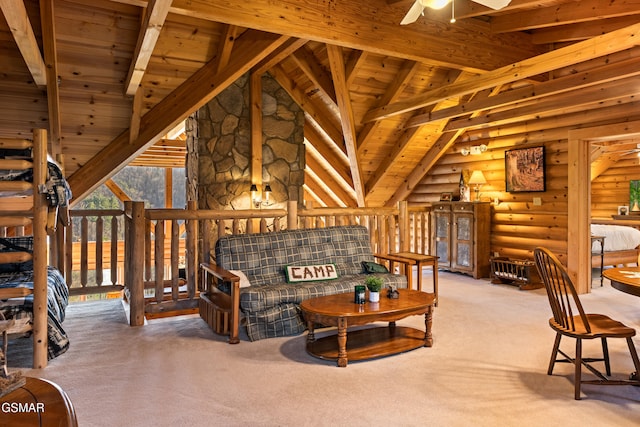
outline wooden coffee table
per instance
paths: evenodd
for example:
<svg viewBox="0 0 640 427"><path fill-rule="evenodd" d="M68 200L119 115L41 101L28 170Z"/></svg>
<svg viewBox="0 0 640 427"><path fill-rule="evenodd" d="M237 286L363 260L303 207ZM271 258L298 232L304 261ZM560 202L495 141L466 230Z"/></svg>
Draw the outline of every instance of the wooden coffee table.
<svg viewBox="0 0 640 427"><path fill-rule="evenodd" d="M433 293L427 293L416 290L404 289L399 290L399 299L388 299L384 288L378 303L367 302L363 304L354 304L354 293L346 293L309 299L302 302L301 307L308 325L309 332L306 347L308 353L316 357L327 360L336 360L339 367L346 367L348 360L364 360L396 354L425 346L430 348L433 344L431 330L433 309L435 298ZM425 314L425 331L403 326L396 326L396 321L412 315L421 315ZM314 329L315 324L338 327L337 333L316 339ZM389 322L388 326L367 328L347 332L348 327L365 325L374 322Z"/></svg>

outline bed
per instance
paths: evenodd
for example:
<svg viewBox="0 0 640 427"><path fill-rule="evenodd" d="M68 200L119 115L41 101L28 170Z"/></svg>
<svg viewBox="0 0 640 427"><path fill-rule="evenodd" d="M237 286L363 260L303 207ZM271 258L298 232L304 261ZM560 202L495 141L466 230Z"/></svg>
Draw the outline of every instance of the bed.
<svg viewBox="0 0 640 427"><path fill-rule="evenodd" d="M3 331L3 348L7 337L17 334L31 336L33 344L33 369L45 368L49 359L64 353L69 346L69 340L62 326L68 301L68 288L60 273L48 265L48 233L55 231L56 225L67 220L60 213L66 210L71 193L59 166L47 158L47 130L34 129L33 140L0 138L0 245L0 321ZM6 358L4 358L4 369L6 372Z"/></svg>
<svg viewBox="0 0 640 427"><path fill-rule="evenodd" d="M640 252L640 230L634 227L624 225L608 223L610 224L591 224L591 236L604 236L604 260L602 264L605 266L632 265L637 265ZM592 268L598 268L601 266L600 253L600 242L594 241L592 245Z"/></svg>

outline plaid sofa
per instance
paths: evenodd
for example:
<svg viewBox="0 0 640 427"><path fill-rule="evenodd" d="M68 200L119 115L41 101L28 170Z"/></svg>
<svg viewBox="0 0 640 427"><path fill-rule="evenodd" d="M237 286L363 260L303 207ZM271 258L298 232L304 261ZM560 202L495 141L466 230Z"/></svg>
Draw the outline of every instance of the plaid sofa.
<svg viewBox="0 0 640 427"><path fill-rule="evenodd" d="M367 228L360 226L336 226L317 229L290 230L268 233L224 236L217 241L215 248L216 264L226 270L239 270L245 274L251 285L240 289L240 309L245 319L249 339L253 341L265 338L300 334L307 328L298 306L302 301L309 298L353 291L356 284L363 284L366 273L362 261L374 261ZM339 277L333 280L287 283L286 266L299 266L323 264L334 263ZM391 284L401 288L407 288L406 276L386 273L373 273L384 278L386 287Z"/></svg>

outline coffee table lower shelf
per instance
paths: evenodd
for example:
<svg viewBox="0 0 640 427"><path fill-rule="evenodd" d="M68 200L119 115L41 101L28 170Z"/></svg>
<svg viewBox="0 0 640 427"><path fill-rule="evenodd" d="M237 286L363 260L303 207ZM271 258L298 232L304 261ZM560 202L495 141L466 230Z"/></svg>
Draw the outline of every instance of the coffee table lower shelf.
<svg viewBox="0 0 640 427"><path fill-rule="evenodd" d="M415 328L399 326L390 326L386 327L375 327L350 331L347 333L346 348L349 361L367 360L402 353L425 346L425 332ZM339 349L337 332L308 342L306 348L308 353L313 356L325 360L338 360Z"/></svg>

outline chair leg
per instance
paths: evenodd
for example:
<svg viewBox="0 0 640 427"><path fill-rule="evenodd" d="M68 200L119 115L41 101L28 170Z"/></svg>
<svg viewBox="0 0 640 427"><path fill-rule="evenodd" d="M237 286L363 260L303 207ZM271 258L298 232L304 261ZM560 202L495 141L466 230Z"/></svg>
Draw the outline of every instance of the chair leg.
<svg viewBox="0 0 640 427"><path fill-rule="evenodd" d="M557 357L557 355L562 335L559 333L557 333L556 336L549 365L547 373L548 375L552 375L552 374Z"/></svg>
<svg viewBox="0 0 640 427"><path fill-rule="evenodd" d="M634 365L635 369L635 372L631 374L631 375L630 379L635 380L639 380L640 382L640 361L634 344L632 338L629 337L626 339Z"/></svg>
<svg viewBox="0 0 640 427"><path fill-rule="evenodd" d="M606 374L607 376L611 376L611 372L609 355L608 348L607 340L605 337L601 338L603 351L603 355L605 367Z"/></svg>
<svg viewBox="0 0 640 427"><path fill-rule="evenodd" d="M582 340L578 338L576 339L575 364L575 380L574 378L575 384L575 399L580 401L581 397L581 376L582 354Z"/></svg>

